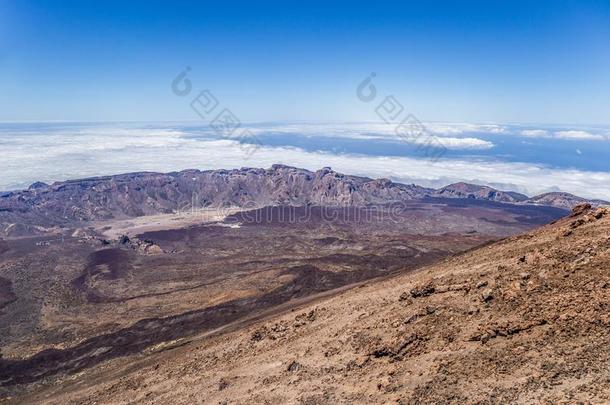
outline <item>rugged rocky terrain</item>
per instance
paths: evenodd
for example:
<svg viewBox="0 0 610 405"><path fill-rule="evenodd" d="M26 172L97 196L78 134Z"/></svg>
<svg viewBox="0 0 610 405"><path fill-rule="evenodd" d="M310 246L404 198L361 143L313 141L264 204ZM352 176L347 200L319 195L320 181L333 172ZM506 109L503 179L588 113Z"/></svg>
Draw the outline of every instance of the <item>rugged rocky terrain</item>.
<svg viewBox="0 0 610 405"><path fill-rule="evenodd" d="M343 175L326 168L315 172L287 167L159 174L149 172L51 184L34 183L29 191L6 193L0 198L0 402L130 402L133 399L166 403L171 394L177 401L206 403L383 403L399 400L419 403L429 397L442 402L523 399L521 391L504 391L532 375L520 375L539 363L502 363L501 370L490 350L494 344L543 332L567 338L552 326L559 322L550 315L581 304L575 288L605 292L605 284L591 284L592 277L574 263L589 264L606 257L607 210L579 205L572 217L522 237L514 237L568 215L569 195L546 196L539 204L516 193L460 183L439 190ZM527 340L506 351L527 355L529 360L548 350ZM515 378L489 392L478 369L490 371L494 377ZM435 379L442 366L447 369L446 387ZM590 300L591 311L604 311L603 301ZM535 379L539 395L548 395L547 386ZM507 237L510 238L474 252L473 249ZM551 298L568 294L559 304ZM575 331L568 338L585 339ZM473 389L446 388L460 384ZM578 259L569 256L574 248Z"/></svg>
<svg viewBox="0 0 610 405"><path fill-rule="evenodd" d="M493 240L518 233L560 217L565 211L548 207L519 206L496 203L455 199L437 200L383 208L271 207L235 213L221 221L205 222L182 228L151 231L108 241L91 230L77 230L63 235L14 238L3 241L0 256L0 337L4 358L0 362L0 392L20 392L23 385L53 381L115 358L140 355L160 345L164 347L280 306L370 279L406 272Z"/></svg>
<svg viewBox="0 0 610 405"><path fill-rule="evenodd" d="M43 227L51 227L89 221L133 217L186 210L196 207L239 207L251 209L274 205L360 206L410 200L426 195L430 190L413 185L409 186L395 183L388 180L374 180L341 174L325 168L315 172L275 164L271 169L247 169L205 171L191 170L168 174L152 173L137 173L55 183L51 185L37 183L25 191L0 195L0 220L5 234L15 234L41 231Z"/></svg>
<svg viewBox="0 0 610 405"><path fill-rule="evenodd" d="M571 208L577 205L588 203L594 206L609 205L610 203L602 200L588 200L568 193L556 192L552 192L533 197L527 200L529 203L543 205L548 205L563 208Z"/></svg>
<svg viewBox="0 0 610 405"><path fill-rule="evenodd" d="M512 192L506 192L497 190L490 187L470 184L461 182L449 185L438 190L434 194L438 196L452 198L470 198L487 200L510 203L522 203L528 201L529 197L523 194Z"/></svg>
<svg viewBox="0 0 610 405"><path fill-rule="evenodd" d="M56 386L51 386L21 400L28 403L39 401L50 403L198 403L223 404L262 403L274 404L397 403L609 403L610 397L610 215L608 209L579 206L573 215L547 226L448 259L417 271L347 290L262 319L242 323L174 349L137 359L117 359Z"/></svg>
<svg viewBox="0 0 610 405"><path fill-rule="evenodd" d="M431 197L476 199L485 201L552 206L567 209L586 200L565 193L529 198L521 194L495 190L489 187L459 183L437 190L411 185L396 183L386 179L374 179L345 175L326 168L314 172L281 165L275 165L269 169L245 168L241 169L204 171L194 170L163 174L159 173L135 173L54 183L54 184L35 183L28 190L0 193L0 235L13 237L60 232L62 227L84 226L86 222L170 213L194 208L235 207L250 209L281 205L300 206L326 206L359 207L419 200Z"/></svg>

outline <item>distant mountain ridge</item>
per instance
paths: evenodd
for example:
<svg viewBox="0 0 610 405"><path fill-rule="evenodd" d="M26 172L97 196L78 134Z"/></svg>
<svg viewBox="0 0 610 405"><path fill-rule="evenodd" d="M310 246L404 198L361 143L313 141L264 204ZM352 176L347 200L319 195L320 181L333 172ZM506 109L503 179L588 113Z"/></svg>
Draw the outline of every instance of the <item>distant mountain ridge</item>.
<svg viewBox="0 0 610 405"><path fill-rule="evenodd" d="M169 173L142 172L59 182L49 185L39 182L34 183L28 190L0 193L0 233L8 234L7 227L15 228L33 226L45 227L100 220L128 218L166 213L202 207L232 207L255 208L273 205L363 206L429 198L449 198L472 199L514 204L531 204L567 208L587 201L595 205L607 204L602 201L591 201L566 193L550 193L530 198L522 194L497 190L490 187L463 183L456 183L437 190L420 186L397 183L387 179L373 179L342 174L326 167L314 172L285 165L273 165L270 169L248 168L225 170L187 170Z"/></svg>
<svg viewBox="0 0 610 405"><path fill-rule="evenodd" d="M508 191L501 191L487 186L477 185L461 182L449 185L435 191L434 196L439 196L449 198L466 198L517 204L527 204L549 206L567 209L568 210L579 204L588 203L594 206L609 205L610 202L596 199L587 199L564 192L554 192L546 193L532 197L520 193Z"/></svg>
<svg viewBox="0 0 610 405"><path fill-rule="evenodd" d="M556 206L554 207L570 208L570 209L579 204L588 203L594 206L609 205L609 202L602 200L595 199L591 200L576 196L569 193L561 192L550 192L533 197L527 200L528 203L534 204Z"/></svg>
<svg viewBox="0 0 610 405"><path fill-rule="evenodd" d="M501 202L512 203L519 203L527 201L529 197L523 194L512 192L500 191L490 187L477 185L462 182L458 182L444 187L436 191L434 195L451 198L471 198Z"/></svg>

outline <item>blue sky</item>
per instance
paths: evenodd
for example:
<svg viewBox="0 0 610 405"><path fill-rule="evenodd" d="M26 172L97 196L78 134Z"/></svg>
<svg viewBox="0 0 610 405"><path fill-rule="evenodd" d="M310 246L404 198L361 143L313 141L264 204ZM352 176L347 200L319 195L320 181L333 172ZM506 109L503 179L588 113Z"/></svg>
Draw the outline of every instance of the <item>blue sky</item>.
<svg viewBox="0 0 610 405"><path fill-rule="evenodd" d="M314 170L329 165L342 172L437 187L461 180L532 194L562 190L588 197L610 198L610 1L395 1L373 2L341 1L213 2L0 0L0 191L22 188L37 180L48 182L131 171L231 168L245 166L268 167L277 162ZM424 123L427 138L399 136L397 123L410 113ZM243 125L229 136L213 125L213 116L228 108ZM218 101L218 107L206 117L199 117L190 103L204 89ZM399 120L384 124L380 108L390 95L403 106ZM432 139L446 150L436 163L421 153L422 140ZM187 68L191 89L187 96L176 95L171 82ZM374 72L375 102L357 97L357 88Z"/></svg>
<svg viewBox="0 0 610 405"><path fill-rule="evenodd" d="M592 125L610 123L610 1L410 1L359 2L355 1L261 2L56 1L0 0L0 121L47 120L96 121L119 120L186 120L196 118L185 102L170 92L170 81L186 66L192 67L191 77L196 88L209 88L244 121L304 120L363 121L376 119L374 112L355 97L355 87L371 72L377 73L377 85L388 94L395 94L412 114L427 121L488 122L514 122Z"/></svg>

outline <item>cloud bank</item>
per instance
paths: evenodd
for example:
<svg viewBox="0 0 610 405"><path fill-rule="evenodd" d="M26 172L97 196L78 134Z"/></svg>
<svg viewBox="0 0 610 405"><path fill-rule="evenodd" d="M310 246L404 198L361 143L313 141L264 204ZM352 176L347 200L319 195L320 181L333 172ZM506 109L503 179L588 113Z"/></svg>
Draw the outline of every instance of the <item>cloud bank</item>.
<svg viewBox="0 0 610 405"><path fill-rule="evenodd" d="M555 137L562 139L585 140L606 140L605 136L593 134L585 131L575 130L571 130L569 131L559 131L555 132Z"/></svg>
<svg viewBox="0 0 610 405"><path fill-rule="evenodd" d="M610 172L601 172L550 168L544 165L477 158L442 159L435 163L416 157L396 157L309 151L296 147L275 147L262 145L249 159L238 141L223 139L193 139L185 132L174 129L158 129L98 127L68 131L19 133L15 134L0 133L0 147L3 157L0 161L0 190L24 188L35 181L51 182L61 180L138 171L153 171L166 172L190 168L207 169L250 167L269 167L276 162L315 170L327 165L344 173L373 177L386 177L401 182L437 187L459 181L487 184L532 195L560 190L591 198L610 199Z"/></svg>
<svg viewBox="0 0 610 405"><path fill-rule="evenodd" d="M271 134L284 135L297 133L308 136L312 136L367 140L382 140L408 143L416 145L426 144L428 136L434 136L446 148L452 150L484 150L493 148L494 144L490 141L474 137L459 137L451 136L465 133L465 129L449 126L441 127L426 123L423 124L427 132L426 136L408 138L397 135L396 130L396 125L381 123L353 123L331 124L293 123L292 124L252 125L245 125L253 134Z"/></svg>
<svg viewBox="0 0 610 405"><path fill-rule="evenodd" d="M519 133L523 136L533 138L549 138L569 140L594 140L601 141L609 139L608 136L598 134L594 134L590 132L581 130L566 130L551 132L547 130L537 129L532 129L530 130L524 130Z"/></svg>

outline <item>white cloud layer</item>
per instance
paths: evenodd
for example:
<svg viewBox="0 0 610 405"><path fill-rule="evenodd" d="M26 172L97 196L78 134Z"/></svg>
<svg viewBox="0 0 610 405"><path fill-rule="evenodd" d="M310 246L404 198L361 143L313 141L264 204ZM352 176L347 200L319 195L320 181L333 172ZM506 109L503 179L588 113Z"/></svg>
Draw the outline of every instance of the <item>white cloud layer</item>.
<svg viewBox="0 0 610 405"><path fill-rule="evenodd" d="M591 133L587 131L579 130L565 130L552 132L552 133L547 130L539 129L530 129L528 130L524 130L519 133L523 136L534 138L548 138L568 140L604 140L609 139L607 136L596 134Z"/></svg>
<svg viewBox="0 0 610 405"><path fill-rule="evenodd" d="M415 137L402 137L396 134L397 125L382 123L353 123L331 124L293 123L277 125L245 125L253 134L287 134L296 133L308 136L318 136L364 140L390 140L418 145L422 145L428 142L429 137L436 137L438 142L448 149L455 150L484 150L493 148L494 144L489 141L473 137L456 137L447 135L458 135L466 132L464 128L459 128L449 124L442 125L426 123L422 124L427 131L423 136ZM454 124L462 126L467 124Z"/></svg>
<svg viewBox="0 0 610 405"><path fill-rule="evenodd" d="M422 124L429 135L435 136L450 149L485 150L495 146L491 141L472 136L499 135L518 135L530 138L543 138L569 140L603 140L610 139L610 134L606 135L595 134L584 130L553 130L537 128L519 130L511 126L495 124L451 123L423 122ZM327 136L357 139L396 139L396 125L376 122L364 123L318 124L306 123L274 124L251 127L254 133L276 133L280 134L293 133L315 136Z"/></svg>
<svg viewBox="0 0 610 405"><path fill-rule="evenodd" d="M521 135L528 137L545 137L545 138L550 136L549 132L546 130L536 129L532 129L534 130L525 130L521 131Z"/></svg>
<svg viewBox="0 0 610 405"><path fill-rule="evenodd" d="M555 132L555 137L560 139L581 140L606 140L605 136L593 134L589 132L578 130L570 130L568 131L559 131Z"/></svg>
<svg viewBox="0 0 610 405"><path fill-rule="evenodd" d="M507 128L505 126L494 124L484 124L462 123L425 123L425 126L432 132L438 135L473 133L502 134L507 132Z"/></svg>
<svg viewBox="0 0 610 405"><path fill-rule="evenodd" d="M212 140L188 138L180 131L155 129L87 128L74 133L33 133L9 136L0 133L0 147L2 154L0 161L0 190L23 188L35 181L51 182L61 180L138 171L154 171L165 172L190 168L207 169L248 167L269 167L276 162L315 170L327 165L347 174L391 178L397 181L436 187L459 181L487 184L532 195L550 191L562 190L586 197L610 200L610 173L574 170L551 169L542 165L474 159L444 159L435 163L422 158L335 154L324 152L312 152L292 147L260 147L248 160L240 143L230 140Z"/></svg>

